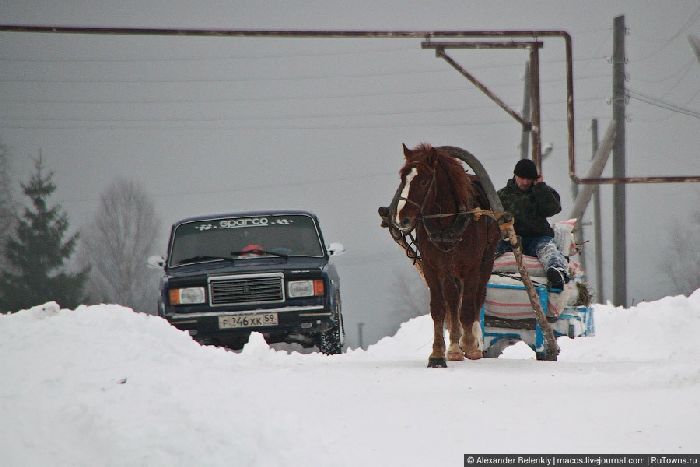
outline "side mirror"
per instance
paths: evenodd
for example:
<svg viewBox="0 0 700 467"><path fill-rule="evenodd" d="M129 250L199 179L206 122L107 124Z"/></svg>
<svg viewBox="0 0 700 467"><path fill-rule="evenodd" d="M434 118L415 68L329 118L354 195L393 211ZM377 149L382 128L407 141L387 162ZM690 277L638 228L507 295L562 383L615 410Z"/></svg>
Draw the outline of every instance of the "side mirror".
<svg viewBox="0 0 700 467"><path fill-rule="evenodd" d="M345 249L342 243L332 242L327 248L330 256L339 256L345 253Z"/></svg>
<svg viewBox="0 0 700 467"><path fill-rule="evenodd" d="M163 269L165 264L165 259L161 256L150 256L147 260L147 264L149 268L156 269Z"/></svg>

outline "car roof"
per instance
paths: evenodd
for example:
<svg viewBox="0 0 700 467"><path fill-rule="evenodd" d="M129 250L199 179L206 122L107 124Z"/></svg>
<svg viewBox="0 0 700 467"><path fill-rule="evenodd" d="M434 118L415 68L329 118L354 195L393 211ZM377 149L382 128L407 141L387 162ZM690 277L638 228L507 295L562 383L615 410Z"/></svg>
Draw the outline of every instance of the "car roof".
<svg viewBox="0 0 700 467"><path fill-rule="evenodd" d="M252 217L273 216L296 215L303 215L311 217L316 221L319 221L316 215L310 212L301 210L262 210L260 211L249 211L225 213L203 215L186 218L178 221L172 225L175 226L190 222L203 221L241 217Z"/></svg>

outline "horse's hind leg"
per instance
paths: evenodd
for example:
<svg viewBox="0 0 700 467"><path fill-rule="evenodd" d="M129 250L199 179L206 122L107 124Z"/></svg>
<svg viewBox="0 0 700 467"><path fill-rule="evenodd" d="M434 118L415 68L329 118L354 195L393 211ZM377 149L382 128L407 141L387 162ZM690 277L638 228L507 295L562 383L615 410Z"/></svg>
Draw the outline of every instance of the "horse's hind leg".
<svg viewBox="0 0 700 467"><path fill-rule="evenodd" d="M483 339L481 327L479 320L473 320L471 325L463 326L463 335L460 343L466 357L471 360L477 360L483 358Z"/></svg>
<svg viewBox="0 0 700 467"><path fill-rule="evenodd" d="M460 361L464 360L464 354L460 346L460 342L462 334L462 330L460 322L460 311L462 306L463 284L460 279L450 280L449 293L442 292L445 297L445 307L447 311L447 316L449 335L449 344L447 352L447 358L451 361Z"/></svg>
<svg viewBox="0 0 700 467"><path fill-rule="evenodd" d="M472 281L475 282L466 288L466 292L463 296L463 301L461 311L461 318L463 334L460 341L461 348L467 358L471 360L477 360L483 358L483 338L479 316L479 309L483 299L478 298L482 295L482 289L477 281Z"/></svg>
<svg viewBox="0 0 700 467"><path fill-rule="evenodd" d="M484 349L483 336L480 320L480 312L485 300L487 291L487 284L490 278L494 260L493 252L498 241L499 237L498 230L494 224L490 222L487 225L487 237L489 241L484 251L477 277L479 278L471 284L473 290L468 300L465 296L465 300L466 304L462 311L463 315L463 349L467 358L472 359L478 359L482 358Z"/></svg>

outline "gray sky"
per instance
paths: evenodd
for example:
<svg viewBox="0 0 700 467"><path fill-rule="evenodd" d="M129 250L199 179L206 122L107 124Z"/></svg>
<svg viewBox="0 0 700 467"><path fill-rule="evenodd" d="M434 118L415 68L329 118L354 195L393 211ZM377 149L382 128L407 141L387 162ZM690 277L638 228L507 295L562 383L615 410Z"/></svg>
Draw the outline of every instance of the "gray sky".
<svg viewBox="0 0 700 467"><path fill-rule="evenodd" d="M461 146L478 155L498 188L504 185L519 155L520 129L514 121L417 40L262 39L130 37L0 33L0 139L11 149L16 176L25 180L40 149L59 186L54 201L63 204L75 229L92 217L101 191L117 175L144 181L164 222L162 245L172 222L188 215L252 209L303 208L319 214L328 241L343 241L349 253L337 259L343 278L348 331L353 333L358 322L365 322L365 342L373 342L392 328L384 318L390 312L396 275L412 275L409 262L378 225L377 206L388 204L398 183L397 171L402 162L401 143ZM691 109L700 110L700 67L686 36L700 33L700 0L689 1L303 1L13 1L0 2L0 21L10 24L287 29L565 29L573 36L578 172L584 174L591 154L590 119L598 117L601 137L611 118L612 17L624 13L629 31L627 38L629 89ZM664 244L670 241L668 225L697 204L698 184L633 185L628 188L629 302L658 298L674 291L660 269ZM698 151L699 119L631 100L627 110L627 176L700 174ZM572 203L567 175L563 45L552 39L542 51L543 141L554 144L554 152L544 165L545 180L561 192L565 211L553 220L563 220ZM521 107L525 52L504 51L454 51L453 56L517 110ZM613 219L609 210L604 216L604 252L610 256ZM611 187L604 186L603 205L611 206ZM610 285L611 263L605 263L606 283Z"/></svg>

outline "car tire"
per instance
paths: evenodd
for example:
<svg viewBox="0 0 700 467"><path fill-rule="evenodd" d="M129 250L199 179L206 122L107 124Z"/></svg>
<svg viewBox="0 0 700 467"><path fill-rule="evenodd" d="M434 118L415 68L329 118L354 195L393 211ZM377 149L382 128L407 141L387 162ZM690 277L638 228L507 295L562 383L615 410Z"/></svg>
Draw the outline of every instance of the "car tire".
<svg viewBox="0 0 700 467"><path fill-rule="evenodd" d="M321 353L328 355L334 355L343 353L344 341L344 334L343 319L339 299L336 302L336 309L332 321L332 325L328 330L321 333L318 339L317 347Z"/></svg>

